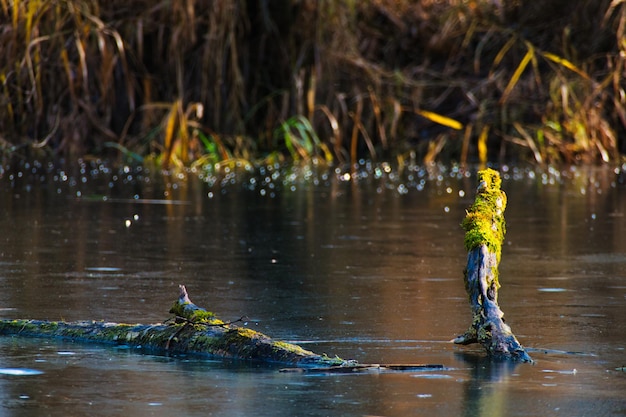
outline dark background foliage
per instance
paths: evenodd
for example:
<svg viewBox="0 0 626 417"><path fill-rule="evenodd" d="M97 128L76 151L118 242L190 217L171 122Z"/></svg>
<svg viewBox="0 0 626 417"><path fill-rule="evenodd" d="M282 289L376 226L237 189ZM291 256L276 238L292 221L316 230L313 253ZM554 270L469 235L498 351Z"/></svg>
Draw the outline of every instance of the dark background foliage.
<svg viewBox="0 0 626 417"><path fill-rule="evenodd" d="M303 0L167 1L33 0L13 2L0 1L0 145L4 154L41 153L56 155L136 155L139 159L150 156L166 166L174 162L185 166L199 160L210 165L229 159L321 159L354 163L357 158L412 158L419 161L526 160L573 163L620 160L626 146L622 138L626 123L624 73L626 5L608 0L543 1L450 0L346 2Z"/></svg>

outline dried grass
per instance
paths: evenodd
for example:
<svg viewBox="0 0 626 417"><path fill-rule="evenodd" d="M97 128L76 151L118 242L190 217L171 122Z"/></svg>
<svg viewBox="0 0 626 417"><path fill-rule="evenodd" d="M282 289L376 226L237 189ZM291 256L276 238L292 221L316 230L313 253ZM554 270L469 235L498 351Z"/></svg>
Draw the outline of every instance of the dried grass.
<svg viewBox="0 0 626 417"><path fill-rule="evenodd" d="M0 0L0 126L5 152L45 152L80 156L86 153L153 155L163 167L275 158L334 160L355 165L360 158L389 158L394 155L417 154L424 163L439 160L475 161L528 159L539 163L617 161L626 149L626 98L624 77L626 50L626 3L620 0L530 1L501 2L485 0L336 2L304 0L207 2L199 0L169 1L34 0L16 1Z"/></svg>

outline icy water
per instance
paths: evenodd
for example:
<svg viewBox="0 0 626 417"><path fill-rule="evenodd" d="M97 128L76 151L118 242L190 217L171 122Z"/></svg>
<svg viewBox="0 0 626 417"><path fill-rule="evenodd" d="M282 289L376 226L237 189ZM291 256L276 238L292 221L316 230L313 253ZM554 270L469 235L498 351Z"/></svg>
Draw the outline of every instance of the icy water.
<svg viewBox="0 0 626 417"><path fill-rule="evenodd" d="M626 416L626 354L626 178L621 170L585 168L541 171L505 168L503 188L508 194L506 241L500 267L501 287L499 302L511 327L536 362L531 364L490 363L480 347L458 347L448 342L469 326L470 313L461 275L466 262L460 223L474 198L475 176L457 169L409 170L396 174L386 166L364 166L360 173L265 170L257 175L168 179L130 169L117 171L95 162L64 171L48 166L23 164L20 170L0 170L0 317L57 320L98 320L152 323L164 320L181 284L186 285L194 302L218 313L226 321L246 316L246 325L276 338L297 343L311 350L369 363L410 363L443 364L444 370L340 375L279 373L277 368L230 361L147 355L132 349L85 345L53 340L0 337L0 415L7 416L439 416Z"/></svg>

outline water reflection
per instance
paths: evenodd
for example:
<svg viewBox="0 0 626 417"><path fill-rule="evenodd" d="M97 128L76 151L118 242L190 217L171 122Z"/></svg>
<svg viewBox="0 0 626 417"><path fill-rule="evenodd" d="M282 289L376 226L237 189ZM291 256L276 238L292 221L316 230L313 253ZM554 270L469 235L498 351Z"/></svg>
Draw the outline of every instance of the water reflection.
<svg viewBox="0 0 626 417"><path fill-rule="evenodd" d="M549 170L544 173L512 168L505 171L503 188L508 194L506 243L502 256L500 304L521 343L532 349L537 365L510 366L485 361L481 350L453 346L447 341L467 328L470 312L462 282L465 254L459 225L474 197L474 178L459 169L406 171L393 177L374 167L359 176L359 182L336 172L308 173L308 180L300 181L287 172L268 172L257 181L217 188L191 178L183 180L88 166L71 171L0 177L0 286L0 315L55 320L101 319L130 322L163 321L181 283L188 285L192 299L228 320L248 315L249 326L285 340L301 342L313 350L374 363L444 363L446 372L335 376L282 375L270 369L183 358L160 358L127 351L88 348L83 346L1 339L0 368L42 370L43 375L0 375L0 395L6 411L25 410L25 415L82 413L150 415L298 415L303 409L310 415L546 415L558 412L579 416L582 410L613 413L623 409L624 378L613 369L624 365L626 300L625 190L622 172L604 169Z"/></svg>
<svg viewBox="0 0 626 417"><path fill-rule="evenodd" d="M456 355L470 366L470 379L465 383L463 399L463 415L470 417L490 417L505 416L509 415L506 405L509 401L507 397L507 393L509 385L509 379L516 369L520 364L515 362L507 361L498 361L490 360L483 355L467 353L461 353Z"/></svg>

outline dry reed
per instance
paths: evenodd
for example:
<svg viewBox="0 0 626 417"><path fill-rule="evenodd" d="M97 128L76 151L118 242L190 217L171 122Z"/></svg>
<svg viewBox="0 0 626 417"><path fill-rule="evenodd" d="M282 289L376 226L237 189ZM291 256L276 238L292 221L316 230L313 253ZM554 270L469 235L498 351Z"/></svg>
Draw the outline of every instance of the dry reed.
<svg viewBox="0 0 626 417"><path fill-rule="evenodd" d="M538 163L618 161L625 150L626 98L624 77L626 50L626 4L618 0L558 0L551 2L477 0L338 2L327 0L185 1L0 0L0 149L4 154L23 153L132 155L134 159L150 156L164 167L208 164L217 167L239 160L312 160L356 164L359 158L386 159L411 153L425 162L444 160L469 161L533 160Z"/></svg>

